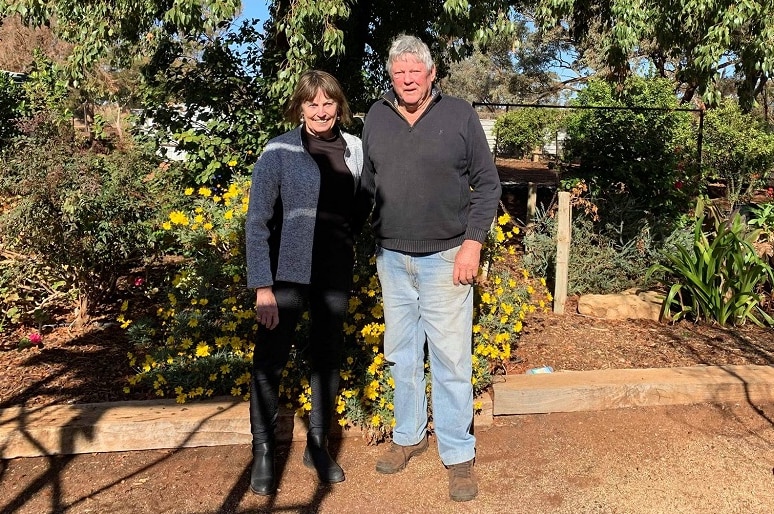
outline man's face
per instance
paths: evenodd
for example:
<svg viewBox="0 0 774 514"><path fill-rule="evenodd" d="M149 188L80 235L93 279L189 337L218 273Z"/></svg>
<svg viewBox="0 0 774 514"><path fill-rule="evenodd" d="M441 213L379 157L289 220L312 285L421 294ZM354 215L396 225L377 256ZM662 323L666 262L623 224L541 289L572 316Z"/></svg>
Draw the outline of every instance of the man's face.
<svg viewBox="0 0 774 514"><path fill-rule="evenodd" d="M436 74L434 65L429 71L424 63L420 61L412 54L404 54L393 62L390 71L392 83L394 89L399 98L409 110L421 106L430 95L433 81Z"/></svg>

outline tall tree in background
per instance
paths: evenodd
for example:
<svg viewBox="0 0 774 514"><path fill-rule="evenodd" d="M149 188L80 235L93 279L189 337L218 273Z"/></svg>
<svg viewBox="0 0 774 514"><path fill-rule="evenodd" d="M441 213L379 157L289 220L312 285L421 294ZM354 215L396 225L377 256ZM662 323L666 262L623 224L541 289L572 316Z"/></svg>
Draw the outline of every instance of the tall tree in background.
<svg viewBox="0 0 774 514"><path fill-rule="evenodd" d="M764 89L769 77L774 71L774 3L751 0L736 0L725 2L702 0L679 2L672 0L608 0L601 2L566 0L537 0L537 13L542 27L566 26L579 48L597 48L614 79L620 82L643 65L642 58L655 67L662 76L673 78L680 83L683 103L698 97L707 104L718 104L721 95L717 85L722 69L733 66L737 80L737 90L742 106L749 109L755 99Z"/></svg>

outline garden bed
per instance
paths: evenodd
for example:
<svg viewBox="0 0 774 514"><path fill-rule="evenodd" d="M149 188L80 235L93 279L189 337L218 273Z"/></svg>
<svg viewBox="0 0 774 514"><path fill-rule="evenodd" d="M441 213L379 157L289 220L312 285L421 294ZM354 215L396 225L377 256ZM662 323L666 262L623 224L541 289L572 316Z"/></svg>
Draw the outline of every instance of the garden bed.
<svg viewBox="0 0 774 514"><path fill-rule="evenodd" d="M584 370L626 368L674 367L700 365L747 364L769 365L774 363L774 339L770 330L750 325L730 329L684 321L672 324L641 320L610 320L589 318L576 313L577 298L569 298L564 316L551 313L533 315L525 324L512 360L506 363L502 372L521 373L533 367L550 366L557 370ZM123 390L133 372L126 355L132 348L123 330L108 314L84 330L70 329L64 321L43 331L42 345L21 350L17 349L19 339L26 334L20 331L3 338L0 347L0 409L14 405L28 407L151 398L150 393L135 391L127 395Z"/></svg>

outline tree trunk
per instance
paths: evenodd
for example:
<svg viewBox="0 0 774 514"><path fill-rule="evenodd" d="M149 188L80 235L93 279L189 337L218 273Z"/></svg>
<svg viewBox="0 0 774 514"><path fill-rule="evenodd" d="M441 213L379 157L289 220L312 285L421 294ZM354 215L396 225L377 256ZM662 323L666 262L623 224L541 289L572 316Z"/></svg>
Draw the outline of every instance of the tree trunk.
<svg viewBox="0 0 774 514"><path fill-rule="evenodd" d="M90 303L88 295L82 292L79 292L77 303L75 320L73 322L72 326L75 328L83 328L90 322Z"/></svg>

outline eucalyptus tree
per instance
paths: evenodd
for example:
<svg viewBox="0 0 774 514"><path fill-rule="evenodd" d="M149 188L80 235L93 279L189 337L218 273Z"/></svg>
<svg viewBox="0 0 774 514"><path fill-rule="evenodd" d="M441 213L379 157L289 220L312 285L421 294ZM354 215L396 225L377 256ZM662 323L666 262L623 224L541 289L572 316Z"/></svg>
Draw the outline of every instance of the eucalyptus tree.
<svg viewBox="0 0 774 514"><path fill-rule="evenodd" d="M643 65L643 59L663 76L674 78L680 85L683 103L698 97L699 102L713 105L719 102L721 95L718 85L723 70L730 67L734 69L738 94L743 107L750 108L754 100L763 90L774 69L774 4L768 1L740 0L717 2L710 0L606 0L602 2L567 0L537 0L537 13L542 27L562 26L567 28L580 48L597 48L601 53L602 60L610 67L612 77L620 82ZM596 42L592 45L587 44L590 39Z"/></svg>

